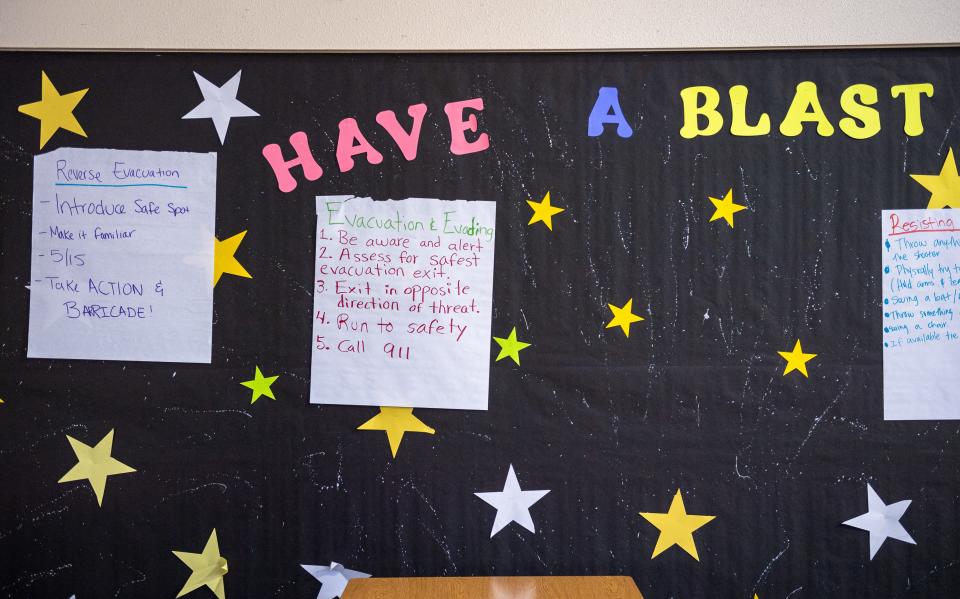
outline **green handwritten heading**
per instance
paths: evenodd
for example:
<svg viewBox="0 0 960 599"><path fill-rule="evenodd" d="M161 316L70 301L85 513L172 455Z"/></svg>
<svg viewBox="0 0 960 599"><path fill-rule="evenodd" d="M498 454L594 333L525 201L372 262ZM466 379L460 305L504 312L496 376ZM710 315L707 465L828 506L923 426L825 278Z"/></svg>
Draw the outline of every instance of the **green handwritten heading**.
<svg viewBox="0 0 960 599"><path fill-rule="evenodd" d="M455 211L444 211L441 218L431 217L427 221L405 217L398 209L394 216L368 215L355 214L351 215L341 214L340 209L343 202L331 201L326 203L328 218L328 225L350 227L354 229L394 231L399 233L423 231L447 235L453 235L465 237L480 237L489 242L493 241L496 227L478 222L475 217L471 216L469 222L462 222L457 219Z"/></svg>

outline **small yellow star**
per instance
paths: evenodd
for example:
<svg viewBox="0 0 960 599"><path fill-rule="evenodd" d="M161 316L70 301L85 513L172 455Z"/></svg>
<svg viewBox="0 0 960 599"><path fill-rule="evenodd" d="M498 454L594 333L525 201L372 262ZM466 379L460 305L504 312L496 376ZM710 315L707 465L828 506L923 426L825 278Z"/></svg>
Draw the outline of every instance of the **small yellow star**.
<svg viewBox="0 0 960 599"><path fill-rule="evenodd" d="M911 174L910 176L932 193L927 207L929 209L960 208L960 177L952 148L950 148L939 175L919 175Z"/></svg>
<svg viewBox="0 0 960 599"><path fill-rule="evenodd" d="M796 370L800 372L806 377L808 377L806 363L817 356L817 354L812 354L803 353L801 346L800 340L798 339L792 352L778 351L778 354L787 361L783 376L785 376L792 371Z"/></svg>
<svg viewBox="0 0 960 599"><path fill-rule="evenodd" d="M395 407L380 407L380 413L358 427L358 430L381 430L386 431L392 454L395 458L405 432L414 432L434 434L435 430L424 423L412 414L413 408Z"/></svg>
<svg viewBox="0 0 960 599"><path fill-rule="evenodd" d="M510 357L518 366L520 362L519 352L532 344L518 341L516 335L516 327L514 327L507 338L492 337L497 342L501 349L495 361L498 361L506 357Z"/></svg>
<svg viewBox="0 0 960 599"><path fill-rule="evenodd" d="M715 516L687 514L680 490L678 490L672 501L667 513L640 513L641 516L660 530L660 534L652 555L651 559L655 558L664 551L676 544L699 562L699 558L692 533L696 530L713 520Z"/></svg>
<svg viewBox="0 0 960 599"><path fill-rule="evenodd" d="M632 313L632 299L631 297L622 308L616 306L608 303L608 307L614 315L613 319L606 325L607 329L620 326L626 337L629 337L630 331L630 325L635 322L643 321L643 318Z"/></svg>
<svg viewBox="0 0 960 599"><path fill-rule="evenodd" d="M733 202L732 193L732 187L726 194L722 200L711 197L708 197L715 207L715 211L710 220L712 222L722 218L726 221L732 229L734 226L734 214L738 212L746 209L746 206L737 204Z"/></svg>
<svg viewBox="0 0 960 599"><path fill-rule="evenodd" d="M225 599L225 593L223 577L228 573L228 567L227 560L221 556L215 528L213 530L201 554L177 551L172 553L192 570L190 576L178 594L178 598L206 585L219 599Z"/></svg>
<svg viewBox="0 0 960 599"><path fill-rule="evenodd" d="M538 202L527 200L528 205L533 209L533 213L527 225L531 225L537 222L543 222L552 232L552 217L566 210L558 207L551 206L550 192L547 192L542 201Z"/></svg>
<svg viewBox="0 0 960 599"><path fill-rule="evenodd" d="M88 480L98 500L98 504L102 507L102 501L108 476L135 472L135 470L111 457L114 430L111 429L104 438L99 441L96 446L91 447L69 436L67 438L78 460L77 464L57 482L62 483L86 479Z"/></svg>
<svg viewBox="0 0 960 599"><path fill-rule="evenodd" d="M235 259L235 254L247 231L243 231L222 241L215 237L214 258L214 273L213 286L217 284L223 274L230 274L247 278L253 278L240 263Z"/></svg>
<svg viewBox="0 0 960 599"><path fill-rule="evenodd" d="M42 149L52 136L61 128L86 137L85 132L73 114L73 111L87 92L88 88L62 95L61 96L43 70L41 73L41 100L31 103L20 105L17 111L40 120L40 148Z"/></svg>
<svg viewBox="0 0 960 599"><path fill-rule="evenodd" d="M266 396L274 400L276 399L270 386L278 379L279 375L268 377L263 376L258 366L255 366L255 378L251 380L242 382L240 384L252 390L252 397L251 404L255 403L261 396Z"/></svg>

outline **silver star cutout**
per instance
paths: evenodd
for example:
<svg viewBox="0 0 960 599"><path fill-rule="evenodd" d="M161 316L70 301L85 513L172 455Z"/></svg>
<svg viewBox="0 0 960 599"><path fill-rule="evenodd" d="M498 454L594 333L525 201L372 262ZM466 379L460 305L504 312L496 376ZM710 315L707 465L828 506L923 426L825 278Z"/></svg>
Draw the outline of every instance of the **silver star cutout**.
<svg viewBox="0 0 960 599"><path fill-rule="evenodd" d="M213 84L196 72L193 72L205 100L181 118L185 119L212 118L222 145L224 143L230 119L234 117L255 117L260 115L236 99L242 71L238 72L220 88Z"/></svg>
<svg viewBox="0 0 960 599"><path fill-rule="evenodd" d="M904 500L888 505L883 502L868 482L867 485L868 512L846 521L842 524L868 531L870 544L870 559L872 560L886 539L891 538L903 541L912 544L916 543L899 521L911 503L911 500Z"/></svg>
<svg viewBox="0 0 960 599"><path fill-rule="evenodd" d="M551 491L547 490L523 491L520 487L513 466L510 465L504 487L502 492L476 492L475 495L490 505L496 508L497 512L491 532L491 538L502 529L512 522L516 522L531 532L535 532L535 527L529 509L534 504Z"/></svg>
<svg viewBox="0 0 960 599"><path fill-rule="evenodd" d="M312 565L300 565L321 583L321 589L316 599L334 599L341 596L345 590L350 579L357 578L366 578L372 575L365 573L344 568L344 566L335 562L331 562L330 566Z"/></svg>

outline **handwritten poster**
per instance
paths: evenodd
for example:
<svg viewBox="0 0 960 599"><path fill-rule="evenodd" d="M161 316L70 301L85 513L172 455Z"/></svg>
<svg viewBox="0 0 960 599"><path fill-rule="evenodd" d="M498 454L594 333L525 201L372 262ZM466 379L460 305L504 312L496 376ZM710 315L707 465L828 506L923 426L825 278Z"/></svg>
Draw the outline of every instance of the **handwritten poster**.
<svg viewBox="0 0 960 599"><path fill-rule="evenodd" d="M311 403L487 410L495 225L495 202L414 198L382 201L348 196L317 196L316 275L314 297Z"/></svg>
<svg viewBox="0 0 960 599"><path fill-rule="evenodd" d="M211 362L213 249L215 216L216 154L63 148L34 158L33 217L28 357L207 363Z"/></svg>
<svg viewBox="0 0 960 599"><path fill-rule="evenodd" d="M960 223L957 211L948 209L938 210L883 210L882 241L884 412L886 420L960 419L960 371L957 367L960 362Z"/></svg>

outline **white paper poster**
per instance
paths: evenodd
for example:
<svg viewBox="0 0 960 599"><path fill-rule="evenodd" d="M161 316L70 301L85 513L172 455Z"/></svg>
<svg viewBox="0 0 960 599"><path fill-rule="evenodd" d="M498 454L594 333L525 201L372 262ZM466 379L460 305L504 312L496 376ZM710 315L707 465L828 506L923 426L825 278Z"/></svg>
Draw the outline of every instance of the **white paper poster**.
<svg viewBox="0 0 960 599"><path fill-rule="evenodd" d="M960 290L960 219L960 211L945 209L931 210L915 209L911 210L884 210L882 216L883 353L884 392L884 416L886 420L960 419Z"/></svg>
<svg viewBox="0 0 960 599"><path fill-rule="evenodd" d="M317 236L312 349L311 403L486 410L488 397L495 224L495 202L414 198L382 201L348 196L317 196Z"/></svg>
<svg viewBox="0 0 960 599"><path fill-rule="evenodd" d="M212 342L213 256L216 195L216 154L64 148L35 157L28 358L49 358L210 363Z"/></svg>

